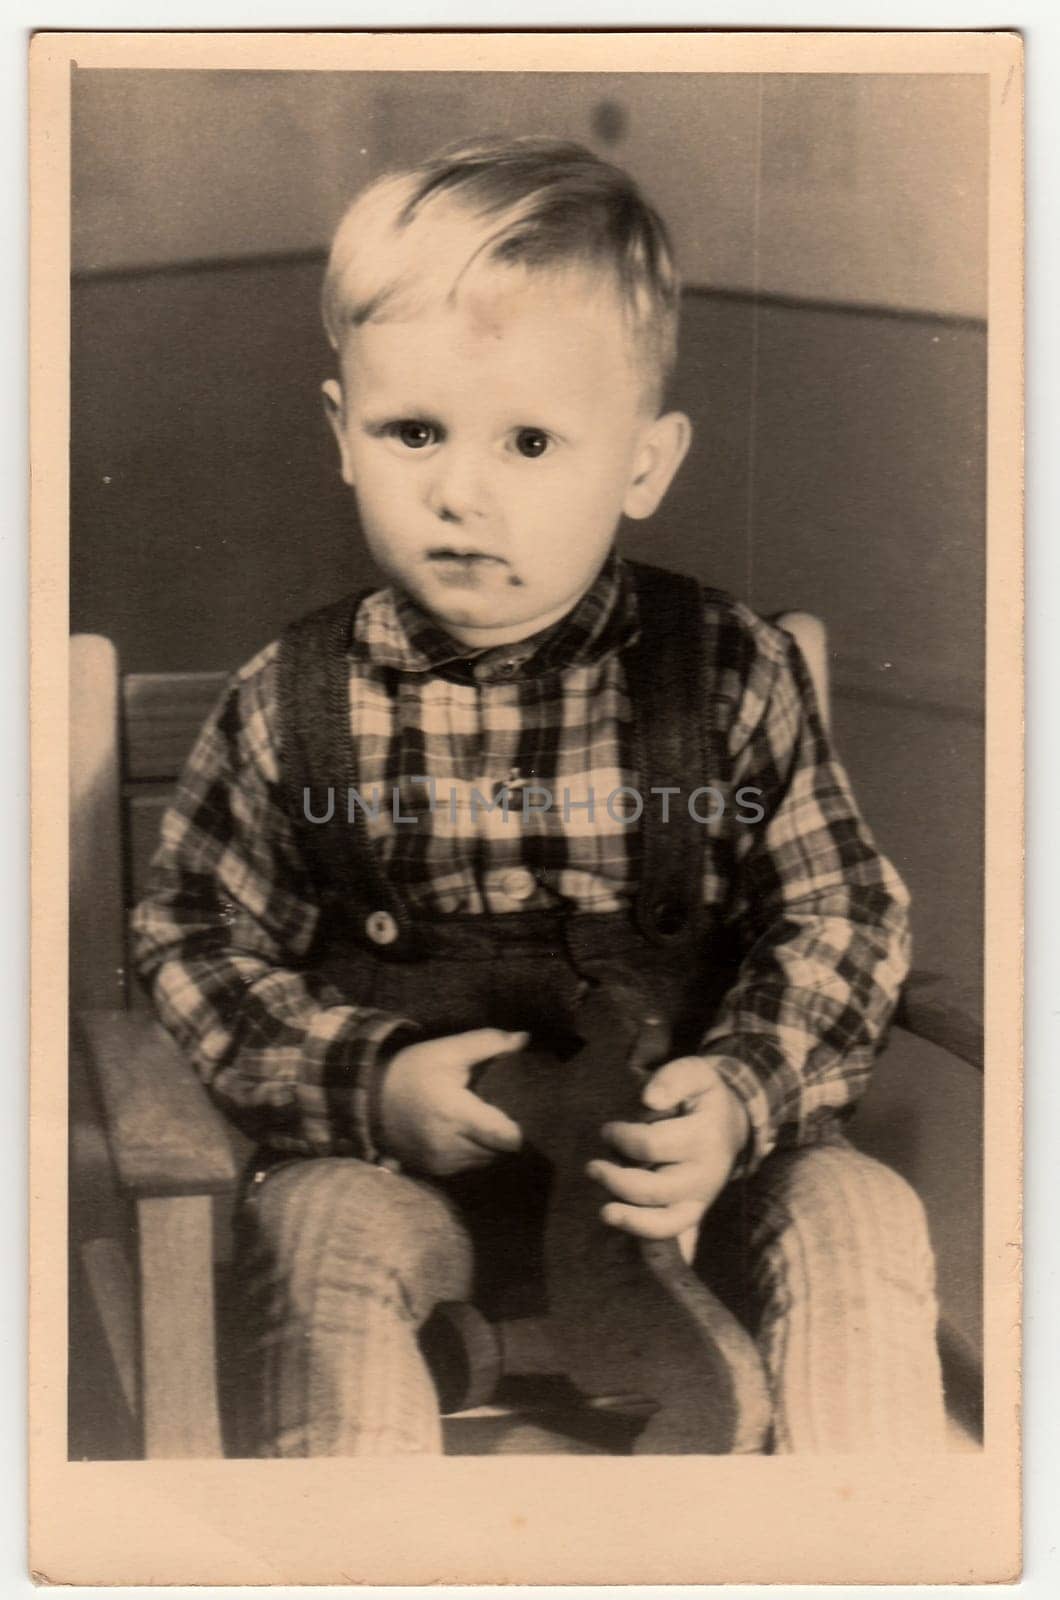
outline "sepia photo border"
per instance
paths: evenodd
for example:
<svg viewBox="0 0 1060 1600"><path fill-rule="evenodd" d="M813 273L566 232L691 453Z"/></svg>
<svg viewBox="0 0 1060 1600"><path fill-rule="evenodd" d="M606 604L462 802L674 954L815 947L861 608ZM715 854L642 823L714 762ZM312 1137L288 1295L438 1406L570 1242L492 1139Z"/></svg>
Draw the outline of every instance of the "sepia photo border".
<svg viewBox="0 0 1060 1600"><path fill-rule="evenodd" d="M637 34L38 34L31 55L32 346L31 485L32 906L30 1479L33 1568L49 1583L311 1584L518 1583L921 1583L1011 1581L1019 1573L1020 1225L1023 822L1022 535L1022 44L1014 34ZM475 1458L434 1460L70 1462L66 1459L66 1190L68 558L70 71L73 60L83 67L416 71L977 72L990 78L985 1003L985 1428L981 1453L913 1458Z"/></svg>

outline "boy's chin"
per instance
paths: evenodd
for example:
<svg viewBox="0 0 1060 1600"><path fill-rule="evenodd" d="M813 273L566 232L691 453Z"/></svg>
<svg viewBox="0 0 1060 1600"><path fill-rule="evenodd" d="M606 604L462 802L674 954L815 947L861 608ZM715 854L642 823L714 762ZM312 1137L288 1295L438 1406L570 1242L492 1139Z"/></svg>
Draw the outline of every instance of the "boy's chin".
<svg viewBox="0 0 1060 1600"><path fill-rule="evenodd" d="M411 589L412 597L439 626L460 638L462 642L487 644L493 641L492 635L504 635L503 642L510 642L536 632L572 603L560 597L541 597L528 592L525 586L495 589L491 592L455 592L444 586L419 584Z"/></svg>

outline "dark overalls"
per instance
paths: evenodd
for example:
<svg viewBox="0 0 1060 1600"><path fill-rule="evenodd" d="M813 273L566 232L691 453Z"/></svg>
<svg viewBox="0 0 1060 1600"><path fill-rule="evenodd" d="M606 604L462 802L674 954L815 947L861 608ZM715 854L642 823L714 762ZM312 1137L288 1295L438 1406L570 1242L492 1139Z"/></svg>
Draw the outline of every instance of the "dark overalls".
<svg viewBox="0 0 1060 1600"><path fill-rule="evenodd" d="M430 1038L488 1026L529 1030L536 1045L562 1056L573 1047L573 1012L587 985L607 980L638 987L670 1023L673 1056L694 1052L740 961L723 913L702 905L704 851L730 848L679 804L668 810L646 804L631 844L640 888L630 912L594 915L561 909L497 915L417 917L383 870L359 808L351 825L340 803L330 823L308 822L303 795L358 788L348 711L348 646L358 601L347 599L295 624L284 637L280 660L282 781L323 912L311 970L346 1000L412 1018ZM541 1310L540 1239L549 1169L533 1149L449 1179L415 1179L345 1156L301 1160L261 1153L243 1208L240 1254L261 1379L262 1451L295 1455L437 1450L437 1405L415 1341L416 1330L439 1300L473 1298L487 1313ZM919 1204L902 1180L825 1131L814 1149L772 1156L749 1184L733 1183L712 1210L699 1244L712 1284L759 1333L780 1404L778 1446L794 1447L788 1414L811 1409L808 1397L785 1397L779 1360L791 1353L791 1279L782 1259L792 1247L813 1266L814 1211L831 1214L831 1269L852 1255L890 1261L895 1236L917 1268L920 1366L925 1340L934 1351L930 1252ZM701 783L729 792L729 727L736 707L704 681L703 592L692 580L634 565L640 628L622 657L634 717L635 765L641 795L667 787L684 795ZM845 1439L860 1398L855 1383L828 1428ZM818 1297L817 1318L845 1320L841 1294ZM861 1218L856 1227L836 1199L856 1190ZM924 1379L914 1397L923 1415Z"/></svg>

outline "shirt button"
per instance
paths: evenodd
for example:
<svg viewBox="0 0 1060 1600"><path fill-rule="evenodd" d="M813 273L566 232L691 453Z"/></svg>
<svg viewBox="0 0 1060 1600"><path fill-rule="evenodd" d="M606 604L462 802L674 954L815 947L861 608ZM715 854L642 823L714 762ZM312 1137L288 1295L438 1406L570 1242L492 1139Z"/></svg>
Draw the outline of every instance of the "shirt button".
<svg viewBox="0 0 1060 1600"><path fill-rule="evenodd" d="M535 892L537 886L535 876L527 868L514 868L501 873L498 882L500 890L507 898L520 901L530 898Z"/></svg>
<svg viewBox="0 0 1060 1600"><path fill-rule="evenodd" d="M489 659L474 668L476 678L480 681L488 683L498 679L512 678L517 672L520 664L518 660L505 659L500 661Z"/></svg>
<svg viewBox="0 0 1060 1600"><path fill-rule="evenodd" d="M380 910L371 913L366 919L365 930L369 939L376 944L382 946L389 945L395 942L399 936L399 928L393 916L388 911Z"/></svg>

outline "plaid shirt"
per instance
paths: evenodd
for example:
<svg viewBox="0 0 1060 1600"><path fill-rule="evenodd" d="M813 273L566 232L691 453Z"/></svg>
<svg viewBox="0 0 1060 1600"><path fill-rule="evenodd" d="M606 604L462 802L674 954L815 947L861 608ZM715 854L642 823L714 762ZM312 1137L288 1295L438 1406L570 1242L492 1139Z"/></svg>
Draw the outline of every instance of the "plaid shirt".
<svg viewBox="0 0 1060 1600"><path fill-rule="evenodd" d="M415 913L517 913L564 905L587 913L628 908L636 891L629 794L639 783L632 762L632 717L620 651L637 633L636 599L621 562L610 562L568 616L535 638L470 655L404 597L382 589L360 605L350 654L349 704L359 783L377 850ZM705 600L707 649L730 675L732 791L751 790L762 820L740 823L733 808L703 826L730 839L730 851L706 851L703 902L729 908L746 954L734 984L701 1046L746 1107L753 1133L744 1166L754 1168L779 1141L806 1141L821 1121L851 1106L862 1090L908 965L907 895L899 877L872 842L821 724L805 670L788 637L740 604ZM235 674L202 731L163 823L147 894L133 915L135 957L162 1019L229 1114L255 1136L295 1152L376 1154L368 1110L372 1080L395 1049L416 1035L413 1020L345 1003L305 969L320 914L278 787L276 645L272 644ZM506 789L513 802L506 811L486 803Z"/></svg>

